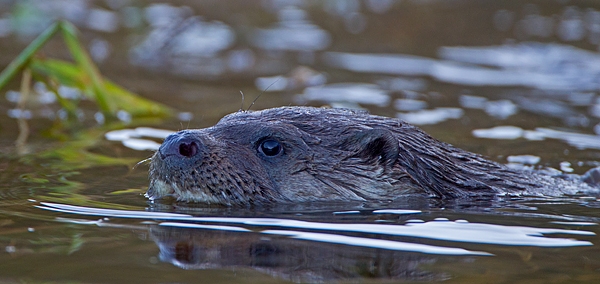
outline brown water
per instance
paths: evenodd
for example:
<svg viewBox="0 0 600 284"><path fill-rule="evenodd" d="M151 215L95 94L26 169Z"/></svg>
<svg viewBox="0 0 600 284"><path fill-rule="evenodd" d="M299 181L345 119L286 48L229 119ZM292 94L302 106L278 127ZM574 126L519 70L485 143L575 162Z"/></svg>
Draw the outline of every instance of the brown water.
<svg viewBox="0 0 600 284"><path fill-rule="evenodd" d="M244 109L260 94L252 110L287 105L324 105L362 107L376 114L400 117L419 126L438 139L504 163L526 164L578 174L600 164L600 4L587 1L269 1L177 1L142 4L131 1L0 1L0 66L4 66L55 17L69 18L83 31L81 36L105 76L138 94L164 103L182 112L177 119L157 124L125 125L126 130L146 125L171 131L210 126L225 114L241 109L240 91L245 94ZM102 165L83 159L63 160L41 154L65 148L66 143L48 134L59 112L56 103L39 102L30 106L31 118L27 120L31 133L24 148L14 147L18 134L14 100L9 94L0 98L0 282L171 283L201 282L224 283L445 281L452 283L567 283L600 281L600 201L592 196L503 200L496 202L439 203L416 198L389 204L306 204L256 209L220 208L183 204L150 203L142 196L148 184L145 164L132 169L134 163L150 156L153 151L133 150L130 143L103 138L108 130L96 125L93 107L84 108L82 133L91 136L90 152L124 159L122 165ZM47 56L67 58L66 50L57 39L43 50ZM18 81L10 86L17 91Z"/></svg>

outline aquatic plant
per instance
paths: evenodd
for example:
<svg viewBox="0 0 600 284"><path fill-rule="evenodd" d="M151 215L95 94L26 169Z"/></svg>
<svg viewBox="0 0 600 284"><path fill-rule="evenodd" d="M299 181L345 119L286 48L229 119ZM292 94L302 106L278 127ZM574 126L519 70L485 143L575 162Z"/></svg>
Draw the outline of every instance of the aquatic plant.
<svg viewBox="0 0 600 284"><path fill-rule="evenodd" d="M19 72L31 72L33 77L44 82L49 86L63 85L79 89L88 98L94 101L104 116L108 119L114 118L118 111L125 111L133 117L166 117L174 113L171 109L159 103L145 99L115 84L103 77L78 39L78 31L71 23L64 21L57 21L34 40L0 73L0 90L6 86ZM61 34L68 49L75 63L66 61L41 57L36 57L36 53L57 33ZM70 115L74 116L77 107L71 102L61 97L60 93L51 87L50 90L54 92L58 102Z"/></svg>
<svg viewBox="0 0 600 284"><path fill-rule="evenodd" d="M78 38L78 29L67 21L57 21L49 27L30 43L0 74L0 90L6 87L12 80L21 75L21 86L19 102L17 108L23 113L27 107L26 101L31 90L32 81L42 82L50 92L54 94L57 102L65 115L55 121L54 126L46 131L56 142L33 149L25 144L30 130L24 117L17 117L20 133L16 141L16 152L1 154L8 158L17 158L24 164L30 166L35 173L21 175L21 181L31 186L30 189L51 190L46 199L54 197L59 193L63 202L66 195L74 203L83 205L94 201L76 192L84 187L83 183L66 180L69 176L77 175L79 170L100 166L115 165L126 165L130 167L136 163L137 159L108 156L90 151L102 141L105 132L131 125L155 123L172 115L174 111L165 105L143 98L110 81L101 74ZM73 62L40 56L37 52L57 34L61 34ZM92 127L83 124L81 117L82 110L80 104L83 98L90 100L99 109L95 116L96 125ZM63 96L59 90L63 86L76 89L82 97L74 99ZM38 167L43 162L44 166Z"/></svg>

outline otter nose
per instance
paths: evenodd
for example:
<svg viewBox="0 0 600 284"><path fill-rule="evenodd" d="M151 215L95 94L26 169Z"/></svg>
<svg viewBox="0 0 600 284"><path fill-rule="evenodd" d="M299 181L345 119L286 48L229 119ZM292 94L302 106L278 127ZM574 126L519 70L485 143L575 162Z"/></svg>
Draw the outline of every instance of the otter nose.
<svg viewBox="0 0 600 284"><path fill-rule="evenodd" d="M198 147L196 143L193 141L190 142L184 141L183 140L179 146L179 154L183 156L190 157L194 156L197 152L198 151Z"/></svg>
<svg viewBox="0 0 600 284"><path fill-rule="evenodd" d="M198 152L200 147L200 141L196 138L189 135L179 133L175 133L167 137L159 149L160 154L163 159L169 156L184 157L190 158L195 156Z"/></svg>

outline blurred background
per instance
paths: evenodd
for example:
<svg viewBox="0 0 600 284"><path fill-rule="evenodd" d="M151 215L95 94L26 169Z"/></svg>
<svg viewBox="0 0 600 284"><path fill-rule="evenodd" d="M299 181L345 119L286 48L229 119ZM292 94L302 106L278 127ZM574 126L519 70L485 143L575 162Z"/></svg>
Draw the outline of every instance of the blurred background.
<svg viewBox="0 0 600 284"><path fill-rule="evenodd" d="M514 283L532 278L598 281L598 258L597 237L580 249L546 249L474 244L469 238L459 246L497 254L486 258L458 258L401 253L385 254L390 269L377 258L390 251L310 243L282 238L282 253L267 245L251 246L251 252L264 258L246 260L248 244L265 241L264 235L250 234L250 240L222 230L190 238L191 233L158 229L150 221L106 219L102 228L88 219L76 221L33 207L45 202L114 209L169 211L220 216L255 215L261 213L224 209L199 209L148 203L143 196L148 184L146 165L132 166L150 156L166 134L180 129L210 127L226 114L243 109L256 110L279 106L300 105L363 108L374 114L401 118L422 128L434 137L514 167L552 168L563 173L582 173L600 163L600 1L549 0L531 1L513 0L267 0L245 1L216 0L194 1L74 0L0 0L0 70L4 68L36 37L58 19L68 20L80 30L79 39L105 78L145 98L167 105L175 110L173 117L157 120L141 120L122 110L117 113L117 124L107 124L100 111L78 89L67 86L47 86L34 76L31 95L26 105L18 105L21 97L20 75L0 91L0 247L0 282L54 281L135 282L197 282L199 275L218 283L242 282L255 283L339 278L307 256L320 257L325 250L328 259L342 258L344 277L398 278L413 280L479 279ZM598 199L591 197L544 204L508 204L512 209L486 216L490 204L469 204L463 207L428 209L428 202L410 203L405 208L422 210L421 219L447 218L498 224L540 226L585 226L598 224ZM402 223L412 217L361 215L335 215L325 210L315 215L281 214L275 217L346 222L377 222ZM35 57L73 60L61 36L54 36ZM63 98L78 102L76 124L69 124L64 110L51 89L55 89ZM229 264L216 254L207 254L211 265L192 257L205 252L200 247L236 250ZM202 274L191 273L175 258L183 256L199 262ZM210 242L182 248L171 236ZM304 278L293 278L299 263L311 266ZM422 265L442 273L421 274ZM364 273L356 277L356 259ZM262 272L235 269L245 265ZM503 218L511 210L518 218ZM587 221L569 224L556 221ZM487 233L487 227L473 233ZM445 228L435 234L446 235Z"/></svg>
<svg viewBox="0 0 600 284"><path fill-rule="evenodd" d="M577 148L600 148L600 142L574 144L561 135L548 130L534 131L537 127L564 128L587 134L599 134L600 103L596 95L600 85L600 57L597 53L600 42L600 12L593 1L438 1L343 0L318 1L296 0L229 1L84 1L50 0L46 1L0 1L0 64L5 66L35 37L57 19L66 19L81 29L81 39L105 77L143 96L166 104L180 111L179 121L165 122L165 128L204 127L214 123L225 114L247 107L256 99L253 109L290 105L305 105L365 108L376 114L399 117L423 127L435 137L494 157L503 154L563 155L563 151L550 145L547 153L530 153L526 150L517 151L509 144L500 151L477 145L491 142L470 137L521 138L538 141L548 138L563 138L562 148L570 149L564 142ZM14 139L11 111L16 94L2 90L0 124L2 141ZM69 53L57 35L43 50L43 56L69 59ZM28 114L32 119L56 117L56 112L39 107ZM492 129L492 133L472 131L495 126L513 126L505 129ZM54 103L49 95L41 99L41 105ZM523 144L537 146L539 141Z"/></svg>
<svg viewBox="0 0 600 284"><path fill-rule="evenodd" d="M304 105L363 108L377 114L401 118L420 126L437 138L505 162L508 155L537 155L546 166L558 167L565 161L577 167L589 167L598 156L597 151L579 151L600 148L600 103L597 93L600 86L600 5L593 1L535 1L335 0L321 1L299 0L225 1L80 1L58 0L36 1L0 1L0 66L5 66L35 37L57 19L66 19L81 29L81 39L105 77L142 96L169 105L180 112L177 119L163 122L163 129L208 127L224 115L248 107L256 99L252 109L291 105ZM14 108L19 95L4 89L0 98L0 144L10 145L17 135ZM25 115L35 123L33 134L58 117L55 102L42 85L37 85L41 100ZM42 49L42 56L69 59L69 53L58 36ZM91 113L81 118L93 124L95 116ZM11 89L18 90L18 80L14 81ZM573 137L571 131L586 135Z"/></svg>

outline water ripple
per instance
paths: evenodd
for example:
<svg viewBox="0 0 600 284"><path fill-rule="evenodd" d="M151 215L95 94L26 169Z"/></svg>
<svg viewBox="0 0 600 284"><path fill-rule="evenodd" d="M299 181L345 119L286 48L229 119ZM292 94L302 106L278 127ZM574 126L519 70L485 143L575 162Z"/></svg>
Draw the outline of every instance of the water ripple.
<svg viewBox="0 0 600 284"><path fill-rule="evenodd" d="M345 232L421 238L456 242L512 246L559 247L588 246L593 245L590 241L562 238L554 238L546 237L547 234L563 234L579 236L595 236L594 232L577 230L548 228L538 228L522 226L510 226L481 223L471 223L465 220L450 221L444 218L431 221L415 222L409 222L403 225L385 224L373 224L353 223L347 224L303 221L290 219L268 218L205 217L195 217L183 214L109 209L94 208L43 202L36 208L59 212L83 215L125 218L154 219L187 222L178 224L182 227L197 227L206 225L196 225L196 223L206 222L211 223L238 224L255 227L276 227L294 229L316 230L331 232ZM311 238L310 234L288 233L303 238ZM160 224L166 226L179 226L171 222ZM315 235L315 239L322 239L320 235ZM346 239L351 243L356 243L351 239ZM209 229L218 229L218 227L212 227Z"/></svg>

